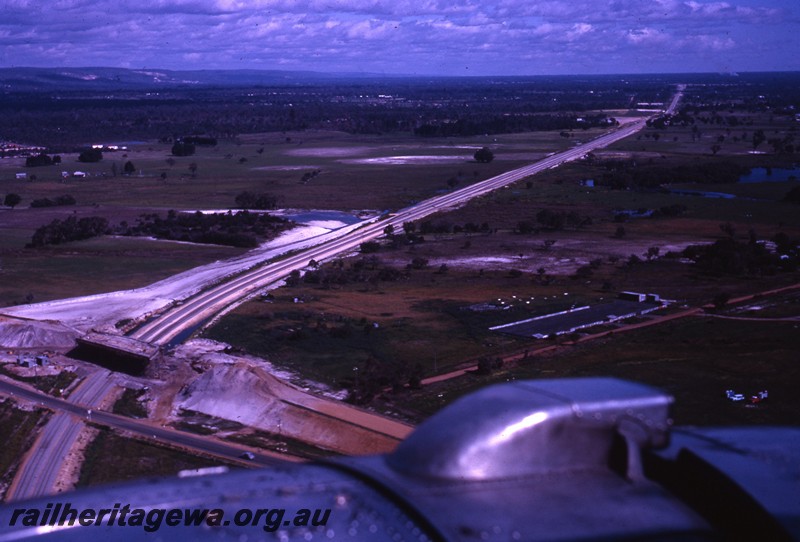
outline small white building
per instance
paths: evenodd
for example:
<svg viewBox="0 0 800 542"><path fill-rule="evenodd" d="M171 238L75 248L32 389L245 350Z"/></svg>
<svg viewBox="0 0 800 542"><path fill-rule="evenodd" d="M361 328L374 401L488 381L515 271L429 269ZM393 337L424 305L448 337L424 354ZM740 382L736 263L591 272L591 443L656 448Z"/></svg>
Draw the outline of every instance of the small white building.
<svg viewBox="0 0 800 542"><path fill-rule="evenodd" d="M27 179L27 173L23 172L19 173L16 173L15 176L17 180L23 180Z"/></svg>

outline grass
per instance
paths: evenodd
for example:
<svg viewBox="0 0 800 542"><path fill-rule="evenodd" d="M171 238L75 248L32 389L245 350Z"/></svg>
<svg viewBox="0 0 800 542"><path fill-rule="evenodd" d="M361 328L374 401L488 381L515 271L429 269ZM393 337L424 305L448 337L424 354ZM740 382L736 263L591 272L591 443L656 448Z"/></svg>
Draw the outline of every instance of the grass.
<svg viewBox="0 0 800 542"><path fill-rule="evenodd" d="M646 383L665 390L676 398L673 414L677 425L761 425L774 424L797 425L797 412L800 402L795 390L800 374L796 361L800 340L796 322L757 322L719 319L708 317L693 317L571 346L564 346L555 352L531 357L523 362L505 367L489 377L470 375L390 398L388 404L419 420L427 417L458 397L490 384L525 379L601 376L614 376ZM746 394L752 394L762 389L769 389L770 401L753 409L727 401L723 395L727 388Z"/></svg>
<svg viewBox="0 0 800 542"><path fill-rule="evenodd" d="M508 278L506 273L479 275L475 272L435 274L433 269L413 271L407 280L397 283L381 283L373 291L358 283L327 291L307 286L294 288L268 304L258 301L247 303L226 316L205 334L210 338L227 342L296 370L309 377L333 384L353 375L354 367L362 366L372 359L397 367L411 368L420 363L426 375L455 366L467 359L489 354L503 348L517 348L520 340L490 333L487 326L564 308L566 301L540 302L533 310L497 311L482 313L465 310L469 305L491 301L512 291L525 292L531 289L529 280ZM301 304L293 303L295 297L306 300ZM539 292L559 289L555 286Z"/></svg>
<svg viewBox="0 0 800 542"><path fill-rule="evenodd" d="M281 453L286 453L296 457L308 459L316 459L332 457L338 455L336 453L323 449L293 438L275 433L256 430L249 433L234 435L225 438L227 440L255 448L270 450Z"/></svg>
<svg viewBox="0 0 800 542"><path fill-rule="evenodd" d="M163 476L173 476L182 470L202 468L224 464L218 460L188 454L131 438L122 437L103 427L87 449L77 484L78 488L116 482Z"/></svg>
<svg viewBox="0 0 800 542"><path fill-rule="evenodd" d="M210 435L221 431L224 432L239 431L245 428L242 424L229 420L215 417L199 412L191 410L181 409L180 414L181 419L173 424L176 429L202 435Z"/></svg>
<svg viewBox="0 0 800 542"><path fill-rule="evenodd" d="M40 409L29 411L19 409L13 400L7 399L0 401L0 440L3 444L0 448L0 500L2 500L5 490L14 478L18 466L21 459L33 443L37 435L36 429L44 423L49 415L46 410Z"/></svg>
<svg viewBox="0 0 800 542"><path fill-rule="evenodd" d="M212 246L200 246L131 238L99 238L57 246L37 249L4 250L0 286L0 307L29 302L38 302L69 297L142 287L194 267L223 258L229 258L242 253L240 249Z"/></svg>
<svg viewBox="0 0 800 542"><path fill-rule="evenodd" d="M62 165L27 170L29 174L36 174L39 181L15 181L13 173L24 170L21 159L6 160L0 166L0 175L8 191L21 194L24 206L29 200L70 193L80 204L172 208L218 208L232 205L236 195L245 190L274 193L281 206L293 207L343 209L382 209L402 207L412 200L424 198L447 186L445 181L460 172L472 181L483 179L531 161L537 155L567 148L571 143L552 131L502 136L437 139L424 139L406 135L382 136L360 136L331 132L290 133L291 142L287 144L284 134L251 134L234 141L223 141L215 147L199 147L195 156L173 157L174 165L168 165L170 145L153 142L134 146L126 153L107 153L103 161L95 164L78 164L75 155L66 154ZM398 155L447 155L464 156L463 162L396 165L345 163L341 160L378 158ZM492 164L476 164L471 157L473 151L458 146L480 147L486 145L493 146L497 158ZM127 159L137 167L137 175L111 177L112 163L119 172ZM85 179L70 179L65 183L60 181L60 171L86 171L90 176ZM306 184L300 182L303 173L321 169L321 174ZM196 176L191 178L188 165L197 164ZM523 151L532 158L517 157Z"/></svg>
<svg viewBox="0 0 800 542"><path fill-rule="evenodd" d="M171 209L216 209L232 207L236 195L245 190L275 194L281 207L337 209L397 209L446 189L449 177L462 176L462 185L487 178L570 144L553 132L500 136L496 144L486 138L419 139L408 136L355 136L334 132L312 132L285 134L253 134L209 148L199 147L196 156L175 158L173 167L168 164L170 146L153 142L132 146L127 153L107 153L102 163L78 164L75 155L63 155L63 165L25 170L23 158L4 160L0 167L5 192L19 193L24 201L14 210L0 209L0 307L138 287L198 265L241 253L232 249L130 239L103 238L34 250L23 249L37 227L67 216L105 216L112 224L125 220L132 224L140 213ZM403 155L472 154L470 149L456 149L457 145L480 146L489 143L496 148L496 161L481 165L467 159L464 163L389 165L342 164L341 159ZM76 206L26 210L25 206L34 199L57 196L70 193L79 202ZM120 172L126 160L132 160L138 172L132 177L111 177L112 162ZM60 182L60 172L78 169L96 176ZM17 181L13 173L24 170L39 177L37 181ZM309 183L299 183L304 173L321 170ZM196 178L188 176L190 162L198 165ZM297 170L263 169L275 167L308 166ZM340 155L324 155L327 148L338 149ZM529 159L516 156L524 150Z"/></svg>
<svg viewBox="0 0 800 542"><path fill-rule="evenodd" d="M115 403L112 408L113 413L138 419L147 418L148 414L146 407L138 400L145 393L144 390L137 390L129 388L125 388L123 394Z"/></svg>
<svg viewBox="0 0 800 542"><path fill-rule="evenodd" d="M77 374L67 371L62 371L55 375L39 375L31 377L23 377L9 371L4 367L0 367L0 373L20 381L29 383L38 390L57 397L61 395L61 390L67 389L77 377Z"/></svg>

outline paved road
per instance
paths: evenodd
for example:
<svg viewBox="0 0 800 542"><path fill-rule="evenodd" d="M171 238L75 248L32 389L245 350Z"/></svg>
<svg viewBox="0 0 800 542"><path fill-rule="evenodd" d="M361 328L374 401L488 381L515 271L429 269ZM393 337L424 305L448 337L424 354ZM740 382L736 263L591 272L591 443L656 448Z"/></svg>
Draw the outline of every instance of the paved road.
<svg viewBox="0 0 800 542"><path fill-rule="evenodd" d="M75 443L83 427L82 423L78 422L71 416L63 412L57 412L47 423L29 451L6 495L6 500L16 500L54 493L57 478L64 460ZM71 403L83 405L87 408L93 408L101 404L106 395L113 389L114 384L109 371L100 369L89 376L73 391L68 400Z"/></svg>
<svg viewBox="0 0 800 542"><path fill-rule="evenodd" d="M540 172L580 158L593 151L630 136L643 128L647 119L639 119L609 132L591 141L539 161L441 196L435 197L371 223L353 231L347 231L340 237L254 269L236 278L205 291L153 319L133 332L131 337L157 345L167 344L180 334L195 328L240 300L263 288L282 280L293 271L307 267L311 260L321 261L355 249L362 243L381 236L386 226L391 224L396 230L405 222L416 221L439 211L459 206L470 200ZM682 92L682 86L666 111L674 111Z"/></svg>
<svg viewBox="0 0 800 542"><path fill-rule="evenodd" d="M92 410L91 406L84 403L76 402L74 394L70 401L53 397L20 383L1 377L0 382L0 395L15 397L38 404L57 412L45 427L23 463L6 495L6 501L19 500L53 493L55 479L65 457L83 427L83 422L88 422L130 432L141 437L213 456L245 466L272 466L285 462L279 456L206 437L169 429L141 420L135 420L103 411ZM108 379L102 377L88 378L75 393L82 389L90 390L79 396L91 398L93 394L99 394L102 387L95 383ZM255 455L252 461L241 460L240 455L248 451Z"/></svg>
<svg viewBox="0 0 800 542"><path fill-rule="evenodd" d="M613 130L589 142L528 165L399 211L382 220L367 224L358 230L346 232L340 237L250 271L234 279L201 293L149 322L131 334L135 338L155 344L166 344L182 333L197 326L242 299L263 288L279 281L293 271L306 267L311 260L321 261L354 249L362 243L381 236L386 226L401 227L404 222L416 221L436 212L458 206L472 199L545 170L557 167L634 134L645 126L645 119L640 119ZM51 492L63 460L75 442L83 426L73 416L91 418L94 422L235 461L246 449L114 415L106 412L90 410L102 402L113 386L106 372L97 372L76 388L68 403L0 380L0 393L15 393L59 411L47 425L27 457L7 494L8 500L47 494ZM276 458L256 452L254 464L275 464ZM677 105L683 90L681 86L666 111L671 114Z"/></svg>

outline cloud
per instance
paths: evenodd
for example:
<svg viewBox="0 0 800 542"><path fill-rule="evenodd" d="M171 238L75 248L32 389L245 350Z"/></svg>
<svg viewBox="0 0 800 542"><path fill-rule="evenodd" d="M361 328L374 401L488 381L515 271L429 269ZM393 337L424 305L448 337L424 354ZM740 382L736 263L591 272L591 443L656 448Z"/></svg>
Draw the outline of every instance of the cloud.
<svg viewBox="0 0 800 542"><path fill-rule="evenodd" d="M645 66L650 70L705 69L686 56L689 51L723 51L746 67L771 68L763 63L765 53L775 69L800 69L797 58L789 53L799 49L795 30L799 11L796 0L614 0L599 4L594 0L498 0L494 2L471 0L110 0L55 0L46 4L31 0L0 0L0 65L53 65L132 65L171 68L271 67L277 64L299 69L423 73L460 73L469 64L472 73L517 73L570 72L588 65L596 71L626 71L626 66Z"/></svg>

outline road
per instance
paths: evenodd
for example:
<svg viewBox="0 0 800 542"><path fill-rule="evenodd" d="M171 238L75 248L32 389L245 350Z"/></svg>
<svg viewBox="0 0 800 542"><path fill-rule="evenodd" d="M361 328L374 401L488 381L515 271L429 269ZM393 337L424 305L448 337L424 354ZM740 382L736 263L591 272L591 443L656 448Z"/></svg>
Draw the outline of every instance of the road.
<svg viewBox="0 0 800 542"><path fill-rule="evenodd" d="M531 164L401 210L383 219L369 223L356 230L344 232L340 237L253 269L231 280L200 293L148 322L130 334L136 339L159 345L167 344L181 334L196 327L241 300L261 289L282 280L293 271L307 267L311 260L321 261L353 250L364 242L380 237L389 224L398 229L404 223L418 220L440 211L460 206L468 201L543 171L580 158L593 151L630 136L644 127L647 119L639 119L588 142ZM178 431L92 409L99 405L114 386L107 372L100 371L87 378L73 393L69 401L54 398L19 385L0 380L0 393L14 394L56 410L56 414L46 426L27 456L6 496L7 501L51 493L63 461L82 429L84 419L171 444L241 463L240 455L248 449ZM253 465L271 465L280 460L266 454L254 452ZM665 112L673 113L685 87L681 86Z"/></svg>
<svg viewBox="0 0 800 542"><path fill-rule="evenodd" d="M211 437L196 435L159 426L144 420L136 420L100 410L94 410L89 405L76 401L74 396L68 400L53 397L23 384L0 377L0 394L31 402L56 412L28 453L25 461L6 495L6 501L15 500L53 493L53 483L63 460L83 426L83 422L89 422L123 431L148 439L223 459L228 462L248 466L272 466L286 462L286 456L275 454L221 441ZM74 433L72 441L62 440L59 431ZM254 459L246 461L239 458L244 451L254 453ZM80 388L99 390L95 385L84 382ZM101 376L93 381L104 380Z"/></svg>
<svg viewBox="0 0 800 542"><path fill-rule="evenodd" d="M56 482L64 460L76 442L84 424L78 422L65 412L59 410L47 423L29 451L6 495L6 500L18 500L52 493L55 489ZM68 401L76 405L81 405L84 410L97 407L114 387L110 372L106 370L98 370L84 380L71 394ZM41 396L37 402L43 403ZM41 394L49 399L47 395Z"/></svg>
<svg viewBox="0 0 800 542"><path fill-rule="evenodd" d="M196 328L237 302L272 284L282 280L293 271L306 268L311 260L321 261L355 249L362 243L384 235L384 229L390 224L397 230L403 223L419 220L437 212L462 205L471 199L483 195L541 172L580 158L597 149L610 145L635 133L643 128L647 122L644 118L626 124L591 141L525 166L401 210L387 217L371 222L356 230L344 232L340 237L254 269L231 280L205 291L152 319L130 334L134 338L157 345L167 344L183 333ZM675 110L683 90L681 86L665 112L671 112Z"/></svg>

